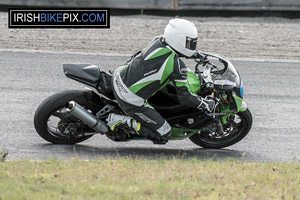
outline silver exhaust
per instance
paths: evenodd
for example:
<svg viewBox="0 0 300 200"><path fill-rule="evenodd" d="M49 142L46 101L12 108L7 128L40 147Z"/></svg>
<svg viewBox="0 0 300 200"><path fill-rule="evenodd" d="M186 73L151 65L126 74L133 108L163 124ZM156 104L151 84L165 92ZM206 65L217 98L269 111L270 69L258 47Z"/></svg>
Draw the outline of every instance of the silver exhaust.
<svg viewBox="0 0 300 200"><path fill-rule="evenodd" d="M69 101L71 102L66 103L66 111L82 121L88 125L89 127L102 134L104 134L108 132L108 128L106 124L102 121L97 119L93 114L89 113L89 112L74 101Z"/></svg>

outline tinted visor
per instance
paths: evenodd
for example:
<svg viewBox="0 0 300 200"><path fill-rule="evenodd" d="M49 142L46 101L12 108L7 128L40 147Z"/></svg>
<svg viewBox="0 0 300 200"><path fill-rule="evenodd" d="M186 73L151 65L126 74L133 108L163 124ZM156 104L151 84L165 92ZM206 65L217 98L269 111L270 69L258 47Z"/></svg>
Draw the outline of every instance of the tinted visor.
<svg viewBox="0 0 300 200"><path fill-rule="evenodd" d="M186 37L186 44L185 48L192 50L196 50L197 43L197 39L199 38L194 38Z"/></svg>

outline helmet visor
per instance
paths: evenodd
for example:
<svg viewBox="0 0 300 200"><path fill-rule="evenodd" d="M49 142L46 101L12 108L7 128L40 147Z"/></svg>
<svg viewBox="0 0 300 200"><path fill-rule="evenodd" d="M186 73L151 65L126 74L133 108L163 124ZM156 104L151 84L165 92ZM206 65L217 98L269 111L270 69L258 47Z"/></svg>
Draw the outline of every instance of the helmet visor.
<svg viewBox="0 0 300 200"><path fill-rule="evenodd" d="M197 39L199 38L194 38L186 37L186 44L185 48L192 50L196 50L197 43Z"/></svg>

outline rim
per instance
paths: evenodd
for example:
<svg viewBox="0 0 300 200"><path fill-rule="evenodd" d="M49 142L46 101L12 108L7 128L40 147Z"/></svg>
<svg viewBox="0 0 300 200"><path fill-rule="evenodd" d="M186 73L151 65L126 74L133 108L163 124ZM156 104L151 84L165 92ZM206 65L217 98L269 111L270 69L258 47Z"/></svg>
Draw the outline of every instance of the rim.
<svg viewBox="0 0 300 200"><path fill-rule="evenodd" d="M228 117L227 120L228 123L223 127L224 129L224 133L223 135L219 135L217 132L216 128L212 128L208 130L203 131L198 135L200 140L203 142L211 145L216 144L226 143L231 141L240 135L240 134L243 130L245 122L244 123L245 118L238 113Z"/></svg>
<svg viewBox="0 0 300 200"><path fill-rule="evenodd" d="M52 112L50 114L47 120L47 124L46 125L48 133L52 136L56 138L63 139L75 139L79 138L83 136L82 134L84 133L93 132L85 123L75 117L71 114L67 112L65 107L58 107L60 108L56 109ZM92 111L86 108L89 112L93 112Z"/></svg>

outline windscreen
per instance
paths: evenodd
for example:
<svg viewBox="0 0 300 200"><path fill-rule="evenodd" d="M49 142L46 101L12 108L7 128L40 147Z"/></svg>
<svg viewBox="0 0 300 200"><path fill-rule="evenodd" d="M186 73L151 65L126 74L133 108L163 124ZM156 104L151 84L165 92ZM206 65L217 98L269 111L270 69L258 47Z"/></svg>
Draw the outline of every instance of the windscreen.
<svg viewBox="0 0 300 200"><path fill-rule="evenodd" d="M231 62L228 62L228 66L224 73L222 74L221 75L222 79L227 81L226 82L225 85L231 85L235 87L240 87L240 78L238 73L234 67Z"/></svg>

